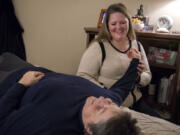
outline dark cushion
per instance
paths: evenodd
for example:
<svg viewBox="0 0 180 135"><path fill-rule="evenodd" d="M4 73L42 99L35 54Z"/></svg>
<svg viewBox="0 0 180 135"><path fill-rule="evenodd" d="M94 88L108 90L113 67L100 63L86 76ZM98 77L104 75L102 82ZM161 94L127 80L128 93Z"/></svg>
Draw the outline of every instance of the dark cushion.
<svg viewBox="0 0 180 135"><path fill-rule="evenodd" d="M23 60L17 56L11 53L7 52L5 53L3 53L0 57L0 71L10 71L21 68L29 66L31 66L33 65Z"/></svg>
<svg viewBox="0 0 180 135"><path fill-rule="evenodd" d="M0 57L0 83L9 75L13 72L21 68L28 67L28 66L32 66L33 65L23 60L14 54L7 52L5 53L3 53Z"/></svg>

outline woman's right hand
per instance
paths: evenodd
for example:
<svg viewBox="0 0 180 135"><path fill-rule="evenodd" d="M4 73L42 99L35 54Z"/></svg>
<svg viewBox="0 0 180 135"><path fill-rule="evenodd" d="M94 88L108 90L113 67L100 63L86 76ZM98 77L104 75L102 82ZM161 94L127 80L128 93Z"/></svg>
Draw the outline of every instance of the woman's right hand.
<svg viewBox="0 0 180 135"><path fill-rule="evenodd" d="M37 71L29 71L25 73L18 82L19 83L27 87L28 87L36 83L40 80L45 76L44 73Z"/></svg>

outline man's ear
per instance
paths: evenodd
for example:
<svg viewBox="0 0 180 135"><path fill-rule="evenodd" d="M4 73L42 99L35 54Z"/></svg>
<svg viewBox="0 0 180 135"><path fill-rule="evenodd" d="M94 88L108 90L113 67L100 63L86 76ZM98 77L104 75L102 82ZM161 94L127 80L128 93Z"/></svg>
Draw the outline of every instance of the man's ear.
<svg viewBox="0 0 180 135"><path fill-rule="evenodd" d="M86 131L89 135L93 135L92 131L90 129L88 124L85 124L84 127Z"/></svg>

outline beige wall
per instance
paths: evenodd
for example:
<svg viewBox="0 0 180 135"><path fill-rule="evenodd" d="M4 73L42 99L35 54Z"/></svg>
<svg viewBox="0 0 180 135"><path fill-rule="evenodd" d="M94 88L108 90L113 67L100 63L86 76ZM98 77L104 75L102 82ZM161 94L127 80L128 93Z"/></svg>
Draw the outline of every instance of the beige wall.
<svg viewBox="0 0 180 135"><path fill-rule="evenodd" d="M142 3L144 6L144 14L150 17L150 24L156 24L158 17L165 14L169 15L174 19L174 23L173 30L177 30L180 31L180 25L178 25L180 16L180 7L178 10L177 4L175 0L13 0L17 16L25 31L23 35L27 56L28 61L36 65L42 66L60 72L71 74L75 74L78 67L81 56L85 49L86 43L86 35L83 28L86 27L96 27L100 11L102 8L106 8L109 4L117 2L122 2L128 7L131 14L135 16L138 6Z"/></svg>

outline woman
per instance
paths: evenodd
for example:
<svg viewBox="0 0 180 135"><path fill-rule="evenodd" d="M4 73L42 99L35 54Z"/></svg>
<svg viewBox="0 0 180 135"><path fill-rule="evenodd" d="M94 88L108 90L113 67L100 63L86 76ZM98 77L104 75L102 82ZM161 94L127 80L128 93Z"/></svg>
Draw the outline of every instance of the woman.
<svg viewBox="0 0 180 135"><path fill-rule="evenodd" d="M129 95L125 100L122 105L129 107L133 105L133 99L139 100L142 95L140 91L137 88L138 85L145 86L150 83L151 79L151 74L149 66L145 52L143 47L139 42L139 49L138 47L138 43L136 40L136 36L134 31L132 27L131 19L126 8L123 4L119 3L117 4L113 4L108 7L104 23L97 37L91 44L85 52L82 57L77 74L77 75L85 78L93 82L101 87L105 87L105 88L109 89L124 75L127 70L131 60L128 55L131 50L139 50L141 54L141 59L137 69L138 69L139 76L137 80L138 84L135 88L134 94L136 95L134 99L133 94L129 94ZM99 42L102 42L104 47L106 56L103 62L102 60L102 52L100 47Z"/></svg>

